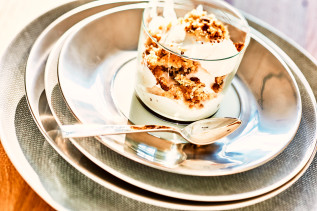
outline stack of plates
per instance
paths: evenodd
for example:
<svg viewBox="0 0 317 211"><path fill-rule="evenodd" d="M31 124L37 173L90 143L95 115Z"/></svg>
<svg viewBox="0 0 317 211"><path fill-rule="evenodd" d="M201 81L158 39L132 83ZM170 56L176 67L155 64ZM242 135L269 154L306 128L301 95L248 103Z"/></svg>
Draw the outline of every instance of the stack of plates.
<svg viewBox="0 0 317 211"><path fill-rule="evenodd" d="M277 195L288 188L302 176L313 160L316 150L316 103L314 95L304 75L289 56L268 38L254 28L261 29L265 32L266 28L253 18L246 15L252 27L251 42L246 52L237 74L216 116L234 116L243 120L242 126L231 135L211 145L200 147L182 143L176 143L164 140L159 135L141 134L126 137L125 135L75 139L62 139L59 127L64 124L88 123L109 124L123 124L129 121L138 124L164 124L175 125L175 123L164 120L147 110L136 98L133 91L133 79L135 73L138 39L142 14L146 3L126 1L97 1L72 9L79 3L71 3L51 11L29 25L13 42L1 61L1 118L1 140L10 158L26 181L48 202L57 209L100 209L105 208L123 210L140 209L153 210L166 208L188 210L217 210L239 208L258 203Z"/></svg>

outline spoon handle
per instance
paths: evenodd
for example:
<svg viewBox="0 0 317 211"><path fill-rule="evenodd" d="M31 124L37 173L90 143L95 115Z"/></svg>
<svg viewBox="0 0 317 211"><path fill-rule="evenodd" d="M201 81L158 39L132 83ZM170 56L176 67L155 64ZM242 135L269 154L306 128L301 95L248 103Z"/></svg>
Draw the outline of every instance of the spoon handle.
<svg viewBox="0 0 317 211"><path fill-rule="evenodd" d="M95 125L83 124L79 124L77 125L65 125L61 126L61 130L63 138L70 138L89 137L94 136L109 135L113 135L130 133L153 132L174 132L179 133L179 129L174 127L159 125Z"/></svg>

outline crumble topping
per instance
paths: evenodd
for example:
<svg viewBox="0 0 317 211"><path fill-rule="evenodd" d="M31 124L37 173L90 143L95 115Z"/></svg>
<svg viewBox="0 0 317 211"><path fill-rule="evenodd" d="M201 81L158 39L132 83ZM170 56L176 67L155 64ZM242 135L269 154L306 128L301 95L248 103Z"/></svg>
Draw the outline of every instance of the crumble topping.
<svg viewBox="0 0 317 211"><path fill-rule="evenodd" d="M195 9L190 12L186 14L184 18L180 18L179 20L181 23L185 23L185 28L186 32L187 32L194 35L194 36L199 37L211 42L218 42L221 40L225 39L229 39L229 33L227 28L221 21L217 20L213 14L207 15L207 11L199 11Z"/></svg>
<svg viewBox="0 0 317 211"><path fill-rule="evenodd" d="M244 43L242 42L238 42L240 43L234 43L235 46L238 52L239 52L243 49L244 45Z"/></svg>
<svg viewBox="0 0 317 211"><path fill-rule="evenodd" d="M198 62L180 57L174 54L172 54L163 49L158 47L156 43L154 43L149 37L145 45L146 48L144 57L146 57L146 61L148 66L151 70L156 67L159 66L166 69L169 69L170 74L178 74L176 73L187 74L197 71L197 68L199 64Z"/></svg>
<svg viewBox="0 0 317 211"><path fill-rule="evenodd" d="M157 84L166 92L161 92L156 89L150 89L149 91L156 94L173 99L179 100L183 100L190 108L196 107L197 108L202 108L203 106L202 102L207 100L211 98L211 93L207 93L204 89L205 88L205 84L201 82L197 77L193 77L187 78L186 76L191 73L195 73L200 65L199 62L194 61L180 57L174 54L172 54L163 49L158 47L149 37L145 44L146 49L143 55L145 59L146 64L149 69L155 77Z"/></svg>

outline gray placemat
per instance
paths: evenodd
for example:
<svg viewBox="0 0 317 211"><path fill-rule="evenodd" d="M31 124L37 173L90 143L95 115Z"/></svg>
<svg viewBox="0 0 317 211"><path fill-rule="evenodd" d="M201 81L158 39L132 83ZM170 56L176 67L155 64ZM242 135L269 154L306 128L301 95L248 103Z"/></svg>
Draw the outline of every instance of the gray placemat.
<svg viewBox="0 0 317 211"><path fill-rule="evenodd" d="M159 210L159 208L130 199L107 189L97 184L81 174L72 167L59 156L49 145L39 131L27 107L27 103L24 94L23 79L25 67L25 63L30 49L35 39L39 34L49 23L60 15L78 5L78 1L77 3L54 10L41 17L30 25L22 32L19 35L10 46L0 64L0 87L1 127L5 128L2 137L6 137L16 133L20 146L33 169L37 172L39 177L43 184L50 192L52 198L63 207L74 210ZM247 210L317 210L316 178L316 159L301 179L294 185L290 188L277 196L269 200L244 209ZM313 63L298 50L277 36L268 32L271 39L278 44L283 44L282 48L291 56L309 80L311 83L316 76L316 65ZM255 28L261 29L260 25ZM264 33L267 31L262 29Z"/></svg>

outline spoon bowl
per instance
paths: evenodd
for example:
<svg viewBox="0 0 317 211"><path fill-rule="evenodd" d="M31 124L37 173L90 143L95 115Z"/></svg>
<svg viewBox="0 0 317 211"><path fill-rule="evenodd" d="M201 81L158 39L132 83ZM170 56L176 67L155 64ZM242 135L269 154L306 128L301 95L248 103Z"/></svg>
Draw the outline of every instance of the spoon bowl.
<svg viewBox="0 0 317 211"><path fill-rule="evenodd" d="M177 127L161 125L101 125L87 124L67 125L61 126L61 130L63 138L75 138L95 136L112 135L132 133L155 132L170 132L175 133L181 136L190 143L198 145L205 145L210 144L230 134L236 130L241 124L241 120L234 118L229 118L213 118L201 120L192 123L182 129L177 128Z"/></svg>
<svg viewBox="0 0 317 211"><path fill-rule="evenodd" d="M182 135L187 141L193 144L200 145L205 145L210 144L218 140L227 136L233 132L240 127L242 121L236 118L209 118L211 119L207 119L194 122L182 129L181 128Z"/></svg>

